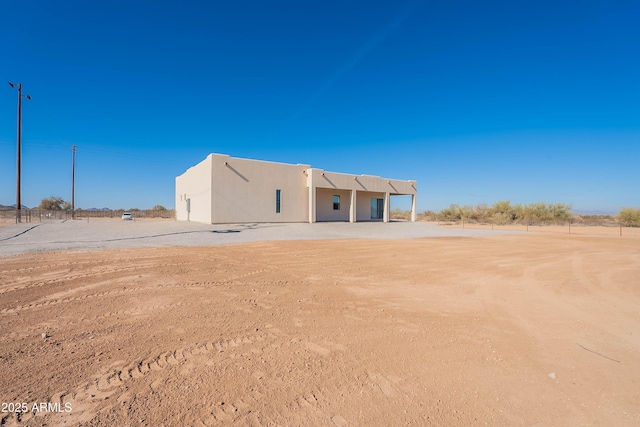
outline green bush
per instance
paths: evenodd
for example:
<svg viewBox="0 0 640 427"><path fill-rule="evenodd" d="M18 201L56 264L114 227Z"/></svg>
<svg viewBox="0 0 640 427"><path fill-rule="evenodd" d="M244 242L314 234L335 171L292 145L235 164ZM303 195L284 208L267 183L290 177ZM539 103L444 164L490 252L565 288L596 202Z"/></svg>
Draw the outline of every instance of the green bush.
<svg viewBox="0 0 640 427"><path fill-rule="evenodd" d="M516 221L521 221L542 223L547 222L565 222L571 219L571 205L559 203L553 204L547 204L540 202L527 205L511 205L509 200L496 202L490 208L485 204L479 204L475 208L469 205L463 206L453 204L437 213L437 217L441 220L446 220L455 221L459 220L484 222L487 221L499 224L504 224Z"/></svg>
<svg viewBox="0 0 640 427"><path fill-rule="evenodd" d="M71 203L62 199L61 197L51 196L52 197L42 199L38 209L43 210L71 210Z"/></svg>
<svg viewBox="0 0 640 427"><path fill-rule="evenodd" d="M496 202L490 208L485 204L480 204L474 207L469 205L462 206L452 203L446 208L436 213L430 211L424 212L442 221L468 221L491 222L497 224L506 224L514 222L549 223L564 223L570 221L593 225L602 223L613 222L613 218L608 215L587 215L583 216L571 213L571 205L562 203L548 203L539 202L526 205L511 205L509 200ZM640 209L627 207L622 209L615 218L622 226L640 227Z"/></svg>
<svg viewBox="0 0 640 427"><path fill-rule="evenodd" d="M524 219L529 221L540 222L565 222L569 220L571 215L571 205L561 204L563 203L550 204L541 203L534 203L524 206Z"/></svg>
<svg viewBox="0 0 640 427"><path fill-rule="evenodd" d="M450 204L449 207L442 210L437 214L439 220L452 221L460 220L462 216L461 215L461 207L456 204Z"/></svg>
<svg viewBox="0 0 640 427"><path fill-rule="evenodd" d="M640 227L640 209L628 208L622 208L618 214L617 219L620 224L627 226L636 227Z"/></svg>
<svg viewBox="0 0 640 427"><path fill-rule="evenodd" d="M517 219L519 210L522 209L511 205L509 201L500 201L493 204L488 210L488 214L491 221L498 224L502 224L513 221Z"/></svg>

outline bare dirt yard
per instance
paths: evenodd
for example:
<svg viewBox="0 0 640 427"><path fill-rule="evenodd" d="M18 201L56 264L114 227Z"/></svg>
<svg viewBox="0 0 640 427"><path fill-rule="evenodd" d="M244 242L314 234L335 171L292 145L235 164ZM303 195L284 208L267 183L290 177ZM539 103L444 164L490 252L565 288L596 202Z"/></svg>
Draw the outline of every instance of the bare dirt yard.
<svg viewBox="0 0 640 427"><path fill-rule="evenodd" d="M258 242L204 247L129 248L116 250L30 253L0 258L0 425L184 426L236 424L302 426L453 425L640 425L640 239L531 233L516 235L388 240L342 240Z"/></svg>

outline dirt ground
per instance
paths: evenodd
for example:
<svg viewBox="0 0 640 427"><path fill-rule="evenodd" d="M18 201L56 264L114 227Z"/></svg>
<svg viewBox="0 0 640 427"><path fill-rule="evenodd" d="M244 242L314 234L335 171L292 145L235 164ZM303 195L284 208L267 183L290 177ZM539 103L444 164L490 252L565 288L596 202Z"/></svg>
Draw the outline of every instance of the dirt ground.
<svg viewBox="0 0 640 427"><path fill-rule="evenodd" d="M286 241L205 247L159 248L27 254L0 258L0 377L1 425L184 426L235 424L300 426L443 425L638 425L640 421L640 238L531 234L484 237L377 240Z"/></svg>

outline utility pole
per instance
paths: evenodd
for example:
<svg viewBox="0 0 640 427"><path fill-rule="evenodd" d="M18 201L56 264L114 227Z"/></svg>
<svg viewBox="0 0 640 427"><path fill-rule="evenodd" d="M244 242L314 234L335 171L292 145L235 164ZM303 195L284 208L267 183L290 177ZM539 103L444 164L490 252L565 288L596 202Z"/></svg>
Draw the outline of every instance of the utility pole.
<svg viewBox="0 0 640 427"><path fill-rule="evenodd" d="M21 204L22 206L21 197L21 101L23 96L22 93L22 87L21 83L16 84L9 82L9 85L14 89L17 85L18 93L18 102L17 125L17 156L16 179L16 223L21 223ZM29 100L31 100L30 95L23 95Z"/></svg>
<svg viewBox="0 0 640 427"><path fill-rule="evenodd" d="M75 197L74 199L75 192L74 188L75 178L75 160L77 147L76 145L72 145L71 150L72 148L72 197L71 201L72 207L72 220L74 219L75 211Z"/></svg>

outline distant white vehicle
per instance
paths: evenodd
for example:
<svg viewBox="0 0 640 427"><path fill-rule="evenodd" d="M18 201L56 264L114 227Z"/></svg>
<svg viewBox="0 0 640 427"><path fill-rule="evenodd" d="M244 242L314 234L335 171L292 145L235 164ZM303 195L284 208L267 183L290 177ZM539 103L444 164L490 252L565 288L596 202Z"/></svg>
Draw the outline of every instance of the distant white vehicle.
<svg viewBox="0 0 640 427"><path fill-rule="evenodd" d="M124 212L122 215L122 220L133 220L133 217L131 213L129 212Z"/></svg>

